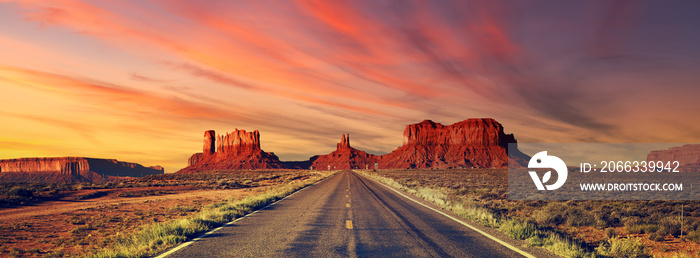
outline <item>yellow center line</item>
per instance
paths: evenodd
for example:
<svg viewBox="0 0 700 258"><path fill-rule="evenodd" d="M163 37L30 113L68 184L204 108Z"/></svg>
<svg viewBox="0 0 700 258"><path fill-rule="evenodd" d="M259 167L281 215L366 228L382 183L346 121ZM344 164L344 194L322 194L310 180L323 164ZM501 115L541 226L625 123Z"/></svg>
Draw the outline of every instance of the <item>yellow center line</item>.
<svg viewBox="0 0 700 258"><path fill-rule="evenodd" d="M349 209L350 205L349 203L345 205L347 206L345 207L348 207Z"/></svg>
<svg viewBox="0 0 700 258"><path fill-rule="evenodd" d="M353 225L351 220L346 220L346 228L349 229L353 229Z"/></svg>
<svg viewBox="0 0 700 258"><path fill-rule="evenodd" d="M349 197L349 195L346 195L346 197Z"/></svg>

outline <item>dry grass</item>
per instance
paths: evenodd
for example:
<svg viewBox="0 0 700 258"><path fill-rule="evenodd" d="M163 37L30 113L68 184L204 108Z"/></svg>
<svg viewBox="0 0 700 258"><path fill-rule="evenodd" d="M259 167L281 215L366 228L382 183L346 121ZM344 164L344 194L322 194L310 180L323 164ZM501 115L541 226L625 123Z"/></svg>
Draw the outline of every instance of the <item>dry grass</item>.
<svg viewBox="0 0 700 258"><path fill-rule="evenodd" d="M197 213L185 218L144 226L137 232L116 238L113 244L108 248L99 252L91 257L136 257L153 256L177 244L185 241L212 229L272 203L296 191L331 175L333 173L320 173L307 179L295 181L289 184L273 187L261 194L249 196L242 199L231 199L224 202L209 204Z"/></svg>

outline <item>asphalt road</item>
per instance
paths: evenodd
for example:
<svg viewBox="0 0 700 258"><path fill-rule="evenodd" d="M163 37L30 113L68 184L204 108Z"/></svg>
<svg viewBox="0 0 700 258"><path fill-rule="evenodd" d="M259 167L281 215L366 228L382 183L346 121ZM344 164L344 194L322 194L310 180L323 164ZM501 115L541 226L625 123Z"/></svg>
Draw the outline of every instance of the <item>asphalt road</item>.
<svg viewBox="0 0 700 258"><path fill-rule="evenodd" d="M414 202L375 182L347 170L339 173L290 197L215 232L173 253L168 257L228 257L232 256L251 257L363 257L367 256L414 257L522 257L518 253L450 219Z"/></svg>

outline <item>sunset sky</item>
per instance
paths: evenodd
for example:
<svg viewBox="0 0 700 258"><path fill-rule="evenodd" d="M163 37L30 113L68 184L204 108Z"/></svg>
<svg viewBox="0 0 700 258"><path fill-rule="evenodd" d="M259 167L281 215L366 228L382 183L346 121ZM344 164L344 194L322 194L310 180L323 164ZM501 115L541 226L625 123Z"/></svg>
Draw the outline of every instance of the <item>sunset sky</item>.
<svg viewBox="0 0 700 258"><path fill-rule="evenodd" d="M184 167L190 154L201 152L203 131L213 129L219 134L237 129L260 130L263 150L277 154L281 160L303 160L333 151L342 133L350 133L353 147L381 155L401 145L404 126L428 119L448 125L469 118L492 117L520 142L700 142L700 1L248 1L0 1L0 159L53 156L75 156L118 159L150 166L160 164L170 173Z"/></svg>

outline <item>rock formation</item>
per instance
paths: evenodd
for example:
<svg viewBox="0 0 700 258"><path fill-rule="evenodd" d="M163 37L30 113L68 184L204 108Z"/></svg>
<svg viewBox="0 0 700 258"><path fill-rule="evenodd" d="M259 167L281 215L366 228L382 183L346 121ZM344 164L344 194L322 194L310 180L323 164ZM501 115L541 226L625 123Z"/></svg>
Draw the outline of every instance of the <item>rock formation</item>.
<svg viewBox="0 0 700 258"><path fill-rule="evenodd" d="M687 144L682 146L672 147L666 150L657 150L650 152L647 156L647 161L662 161L665 163L669 161L678 161L680 166L685 167L691 167L695 168L700 167L700 144Z"/></svg>
<svg viewBox="0 0 700 258"><path fill-rule="evenodd" d="M188 166L192 166L197 164L202 159L204 154L202 153L194 153L188 160Z"/></svg>
<svg viewBox="0 0 700 258"><path fill-rule="evenodd" d="M517 143L513 134L505 134L501 124L490 118L470 119L447 126L427 120L417 124L408 125L404 131L404 144L391 153L380 156L366 153L350 146L350 135L343 134L336 150L326 155L314 156L309 161L289 162L282 162L272 153L261 151L258 131L248 132L237 129L233 132L225 135L214 136L214 131L205 131L204 142L204 152L193 154L188 161L189 166L177 173L189 173L199 171L237 169L304 168L311 166L317 169L356 169L373 168L376 161L380 168L501 168L508 167L508 157L514 158L516 166L526 164L530 158L520 152L508 153L508 143ZM212 146L216 146L216 150L212 151Z"/></svg>
<svg viewBox="0 0 700 258"><path fill-rule="evenodd" d="M24 181L54 183L65 182L101 182L110 176L121 177L128 176L133 177L137 177L154 174L163 174L164 170L161 166L145 167L139 164L119 161L112 159L102 159L75 157L60 157L56 158L27 158L0 160L0 182L17 182Z"/></svg>
<svg viewBox="0 0 700 258"><path fill-rule="evenodd" d="M283 168L282 164L274 153L263 152L260 147L260 135L258 131L248 132L236 129L234 131L223 135L215 135L215 131L211 130L205 132L203 142L203 153L196 153L191 156L188 161L189 166L177 172L180 173L191 173L199 171L218 170L247 169L260 169Z"/></svg>
<svg viewBox="0 0 700 258"><path fill-rule="evenodd" d="M215 132L214 130L208 130L210 131L205 131L203 145L203 154L207 156L210 156L214 154L216 150L215 139L216 139Z"/></svg>
<svg viewBox="0 0 700 258"><path fill-rule="evenodd" d="M337 144L337 149L331 153L326 155L318 156L313 160L312 167L319 169L326 169L330 167L332 169L365 169L366 166L373 168L374 164L378 160L377 156L365 152L351 147L350 142L349 134L347 135L343 134L340 143Z"/></svg>
<svg viewBox="0 0 700 258"><path fill-rule="evenodd" d="M379 168L452 168L461 167L500 168L508 166L508 143L517 143L513 135L504 133L502 125L493 119L487 118L483 119L470 119L447 126L427 120L417 124L408 125L404 131L404 145L390 153L382 156L379 162Z"/></svg>

